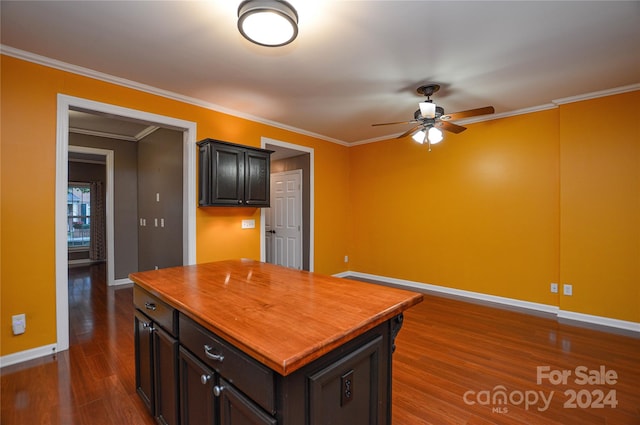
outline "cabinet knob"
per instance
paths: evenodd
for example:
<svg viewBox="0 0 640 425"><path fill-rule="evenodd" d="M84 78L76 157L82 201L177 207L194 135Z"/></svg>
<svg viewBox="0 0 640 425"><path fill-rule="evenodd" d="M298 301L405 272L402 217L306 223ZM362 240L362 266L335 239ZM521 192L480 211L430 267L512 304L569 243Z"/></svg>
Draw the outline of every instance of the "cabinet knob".
<svg viewBox="0 0 640 425"><path fill-rule="evenodd" d="M202 384L205 385L212 379L211 375L206 374L202 374L200 378Z"/></svg>
<svg viewBox="0 0 640 425"><path fill-rule="evenodd" d="M155 329L152 322L143 322L143 328L148 330L149 332L150 333L154 331Z"/></svg>
<svg viewBox="0 0 640 425"><path fill-rule="evenodd" d="M220 396L223 391L226 388L223 386L219 386L217 385L213 387L213 393L216 397Z"/></svg>
<svg viewBox="0 0 640 425"><path fill-rule="evenodd" d="M242 200L238 200L238 204L242 204L244 202Z"/></svg>
<svg viewBox="0 0 640 425"><path fill-rule="evenodd" d="M209 345L205 345L204 348L205 356L210 359L213 360L221 362L224 360L224 355L210 352L214 348Z"/></svg>

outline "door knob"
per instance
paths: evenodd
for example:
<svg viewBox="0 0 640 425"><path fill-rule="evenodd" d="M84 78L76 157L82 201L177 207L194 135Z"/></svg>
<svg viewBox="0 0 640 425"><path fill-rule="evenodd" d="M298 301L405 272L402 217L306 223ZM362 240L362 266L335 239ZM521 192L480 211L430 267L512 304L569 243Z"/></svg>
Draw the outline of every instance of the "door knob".
<svg viewBox="0 0 640 425"><path fill-rule="evenodd" d="M274 234L277 232L274 230L269 230L265 232L268 233Z"/></svg>

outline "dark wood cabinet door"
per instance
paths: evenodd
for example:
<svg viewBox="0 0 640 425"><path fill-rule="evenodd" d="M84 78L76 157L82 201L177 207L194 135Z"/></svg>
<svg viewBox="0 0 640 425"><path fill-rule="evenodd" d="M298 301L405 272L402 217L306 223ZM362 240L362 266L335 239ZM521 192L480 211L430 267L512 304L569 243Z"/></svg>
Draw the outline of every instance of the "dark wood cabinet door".
<svg viewBox="0 0 640 425"><path fill-rule="evenodd" d="M380 425L390 423L387 418L387 406L388 400L385 396L387 392L387 376L383 337L379 336L361 347L308 377L309 387L309 411L311 423L315 425L352 425L357 424Z"/></svg>
<svg viewBox="0 0 640 425"><path fill-rule="evenodd" d="M220 425L277 425L276 419L268 415L255 404L244 396L229 383L221 378L217 389L220 399Z"/></svg>
<svg viewBox="0 0 640 425"><path fill-rule="evenodd" d="M211 204L224 205L242 205L244 201L245 177L245 150L239 147L222 144L212 144L212 191Z"/></svg>
<svg viewBox="0 0 640 425"><path fill-rule="evenodd" d="M270 153L261 151L247 150L245 161L246 165L245 180L245 201L246 205L258 207L270 207Z"/></svg>
<svg viewBox="0 0 640 425"><path fill-rule="evenodd" d="M212 146L208 143L198 144L199 153L198 156L198 185L199 183L198 191L199 199L198 201L200 206L211 205L212 170L211 164L212 158Z"/></svg>
<svg viewBox="0 0 640 425"><path fill-rule="evenodd" d="M134 316L134 331L136 390L152 415L155 415L155 405L153 372L153 341L152 337L153 323L148 317L136 310Z"/></svg>
<svg viewBox="0 0 640 425"><path fill-rule="evenodd" d="M261 149L210 139L205 139L197 143L199 151L199 206L238 206L269 207L270 185L270 155L272 151Z"/></svg>
<svg viewBox="0 0 640 425"><path fill-rule="evenodd" d="M160 328L156 328L153 332L154 362L155 409L157 421L161 424L166 425L179 425L178 399L178 376L177 369L178 341Z"/></svg>
<svg viewBox="0 0 640 425"><path fill-rule="evenodd" d="M213 392L216 382L216 377L213 371L196 358L181 346L179 349L180 403L181 417L181 425L216 425L216 400Z"/></svg>

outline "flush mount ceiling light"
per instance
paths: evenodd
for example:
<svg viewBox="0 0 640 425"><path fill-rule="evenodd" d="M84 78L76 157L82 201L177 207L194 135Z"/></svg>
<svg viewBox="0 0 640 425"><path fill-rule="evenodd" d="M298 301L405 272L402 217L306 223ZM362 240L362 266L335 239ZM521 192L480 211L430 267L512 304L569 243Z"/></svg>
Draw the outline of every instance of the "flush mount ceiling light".
<svg viewBox="0 0 640 425"><path fill-rule="evenodd" d="M285 1L273 0L245 0L240 3L238 10L238 28L241 34L250 41L259 45L271 47L276 47L285 45L290 43L297 37L298 31L298 15L294 7Z"/></svg>

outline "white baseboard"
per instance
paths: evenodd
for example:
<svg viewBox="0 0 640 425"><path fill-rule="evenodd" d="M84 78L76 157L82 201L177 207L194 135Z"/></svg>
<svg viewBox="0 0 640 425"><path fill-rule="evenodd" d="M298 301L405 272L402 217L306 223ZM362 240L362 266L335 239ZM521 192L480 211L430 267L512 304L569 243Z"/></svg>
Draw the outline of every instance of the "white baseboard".
<svg viewBox="0 0 640 425"><path fill-rule="evenodd" d="M412 289L422 292L438 293L447 296L451 296L484 302L498 304L518 309L528 310L532 312L551 315L557 319L582 323L632 332L636 338L640 336L640 323L627 321L600 316L591 315L563 310L556 306L525 301L452 288L383 276L351 271L347 271L333 275L337 277L347 278L351 277L375 281L406 289Z"/></svg>
<svg viewBox="0 0 640 425"><path fill-rule="evenodd" d="M126 278L121 278L123 279L117 279L115 280L107 286L117 286L124 285L133 284L133 283L130 279Z"/></svg>
<svg viewBox="0 0 640 425"><path fill-rule="evenodd" d="M627 321L600 316L591 315L569 311L559 310L558 315L558 319L584 323L589 324L606 327L619 329L636 333L640 336L640 323Z"/></svg>
<svg viewBox="0 0 640 425"><path fill-rule="evenodd" d="M20 352L15 353L0 357L0 367L4 367L49 355L53 355L57 353L57 344L50 344L42 347L38 347Z"/></svg>

